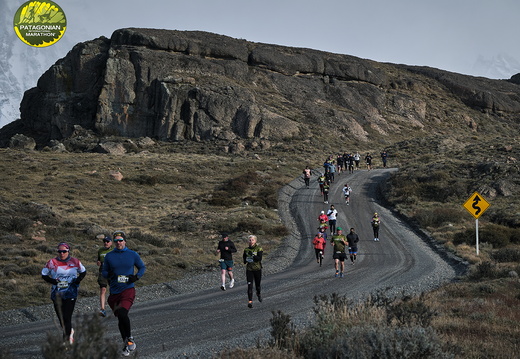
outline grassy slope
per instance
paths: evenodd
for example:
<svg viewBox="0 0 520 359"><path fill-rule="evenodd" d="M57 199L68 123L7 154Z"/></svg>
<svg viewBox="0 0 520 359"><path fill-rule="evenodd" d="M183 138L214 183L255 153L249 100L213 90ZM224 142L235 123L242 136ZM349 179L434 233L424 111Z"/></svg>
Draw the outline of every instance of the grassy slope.
<svg viewBox="0 0 520 359"><path fill-rule="evenodd" d="M0 214L1 218L0 249L0 291L2 310L47 303L49 287L38 276L46 260L53 256L56 243L67 239L73 246L73 255L81 259L90 273L96 273L95 256L99 244L93 239L100 229L124 229L130 233L129 246L142 254L149 266L148 275L143 278L143 284L155 283L210 269L215 264L213 252L220 231L231 231L239 244L244 246L246 231L252 231L261 235L263 247L276 246L284 235L276 212L265 199L276 195L276 189L300 174L303 167L308 164L316 168L333 145L325 144L325 149L298 143L288 143L277 148L240 155L227 154L215 145L159 145L149 152L116 156L93 154L67 154L0 150ZM518 320L519 288L517 279L507 279L507 271L518 268L518 259L496 263L492 254L498 250L483 242L480 257L474 256L474 248L464 243L456 243L457 232L474 226L474 222L461 206L469 189L476 190L475 177L460 171L467 159L442 160L443 166L436 170L435 156L427 153L410 156L402 143L390 146L394 155L389 164L402 168L388 192L388 198L400 212L421 222L429 221L428 229L451 249L476 264L490 260L492 267L475 267L473 279L448 285L428 295L425 302L440 314L432 324L445 342L453 344L461 357L479 357L476 353L494 353L499 347L512 353L520 341ZM448 209L448 219L439 219L438 202L428 197L428 191L449 186L459 189L444 199L442 207ZM81 295L94 295L98 292L95 275L88 275L84 282ZM518 199L497 197L493 203L495 213ZM112 179L108 172L119 169L125 178L120 182ZM497 161L505 162L517 154L499 153ZM519 251L514 243L507 243L505 247L509 252ZM429 173L428 180L419 180L423 173ZM475 337L488 338L475 344ZM482 217L481 224L486 226L486 218Z"/></svg>

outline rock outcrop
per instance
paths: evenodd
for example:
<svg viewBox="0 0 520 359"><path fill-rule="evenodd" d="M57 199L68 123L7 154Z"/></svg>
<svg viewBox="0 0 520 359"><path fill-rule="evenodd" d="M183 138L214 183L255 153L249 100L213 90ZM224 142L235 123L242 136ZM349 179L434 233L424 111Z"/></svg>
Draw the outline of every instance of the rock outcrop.
<svg viewBox="0 0 520 359"><path fill-rule="evenodd" d="M494 117L512 119L520 117L520 86L514 81L492 80L450 73L436 69L379 63L350 56L305 49L255 43L210 33L130 28L115 31L110 39L103 37L77 45L40 78L36 87L26 92L21 104L21 119L0 129L0 146L7 146L11 136L18 133L34 138L40 147L48 145L51 140L61 140L73 136L78 127L101 136L148 137L160 140L221 140L260 139L277 141L293 138L304 138L317 131L334 134L345 133L357 141L382 138L391 132L394 137L413 131L429 132L446 130L442 124L449 119L451 128L454 120L472 132Z"/></svg>

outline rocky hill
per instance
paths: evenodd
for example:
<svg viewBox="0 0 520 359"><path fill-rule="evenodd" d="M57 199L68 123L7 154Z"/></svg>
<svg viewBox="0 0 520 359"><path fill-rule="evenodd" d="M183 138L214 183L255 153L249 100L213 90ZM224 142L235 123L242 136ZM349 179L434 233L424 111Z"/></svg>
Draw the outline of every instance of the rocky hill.
<svg viewBox="0 0 520 359"><path fill-rule="evenodd" d="M53 140L61 141L77 134L80 127L98 136L150 137L174 142L179 140L245 142L252 139L261 139L266 142L326 137L357 143L375 143L379 146L387 146L400 140L435 135L463 138L479 133L518 133L520 114L520 81L517 74L508 81L471 77L430 68L381 63L349 56L311 50L255 43L204 32L128 28L115 31L110 39L103 37L79 44L40 77L37 87L26 91L21 104L21 119L0 129L0 146L8 146L12 135L21 134L34 138L39 149Z"/></svg>

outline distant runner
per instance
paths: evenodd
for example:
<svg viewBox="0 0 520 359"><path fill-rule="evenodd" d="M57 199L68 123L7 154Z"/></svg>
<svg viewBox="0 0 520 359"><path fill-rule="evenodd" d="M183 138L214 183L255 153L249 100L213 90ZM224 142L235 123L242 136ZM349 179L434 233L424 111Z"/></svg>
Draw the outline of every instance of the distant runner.
<svg viewBox="0 0 520 359"><path fill-rule="evenodd" d="M324 254L324 252L326 244L326 240L323 236L323 232L318 232L314 238L312 244L313 242L317 262L320 266L321 268Z"/></svg>
<svg viewBox="0 0 520 359"><path fill-rule="evenodd" d="M374 241L379 241L379 229L381 221L378 215L378 213L374 213L374 215L372 218L371 223L373 230L374 237Z"/></svg>
<svg viewBox="0 0 520 359"><path fill-rule="evenodd" d="M350 232L347 236L346 235L349 246L349 253L352 266L353 265L354 265L357 258L357 254L358 250L357 245L359 241L359 237L358 236L355 232L354 228L350 228Z"/></svg>
<svg viewBox="0 0 520 359"><path fill-rule="evenodd" d="M348 206L350 203L350 195L352 191L351 187L348 186L348 184L345 184L343 190L342 189L345 200L345 202Z"/></svg>

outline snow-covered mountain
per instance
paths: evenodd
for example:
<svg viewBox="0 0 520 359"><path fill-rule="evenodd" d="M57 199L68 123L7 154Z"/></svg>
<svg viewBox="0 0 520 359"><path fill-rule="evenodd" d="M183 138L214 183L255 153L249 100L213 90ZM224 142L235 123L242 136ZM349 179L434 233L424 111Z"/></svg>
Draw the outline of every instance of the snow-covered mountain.
<svg viewBox="0 0 520 359"><path fill-rule="evenodd" d="M52 65L60 58L64 57L76 42L66 33L62 39L52 46L41 48L35 48L25 44L17 37L13 29L13 18L18 8L23 2L12 0L2 0L0 3L0 128L20 117L19 106L24 92L30 88L35 87L40 76Z"/></svg>
<svg viewBox="0 0 520 359"><path fill-rule="evenodd" d="M505 53L502 53L490 58L480 55L475 62L472 68L471 72L480 76L495 79L510 79L514 75L520 72L520 61L512 57Z"/></svg>

